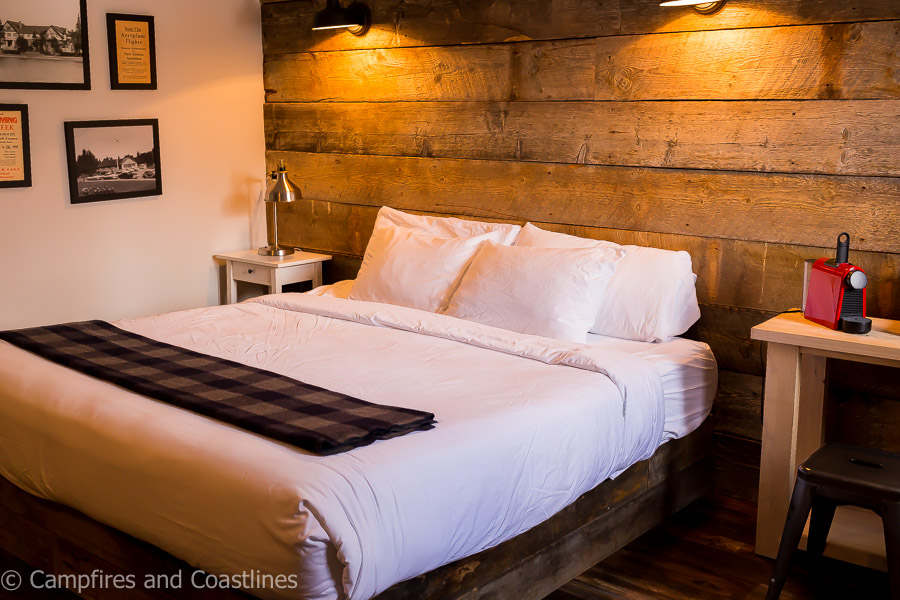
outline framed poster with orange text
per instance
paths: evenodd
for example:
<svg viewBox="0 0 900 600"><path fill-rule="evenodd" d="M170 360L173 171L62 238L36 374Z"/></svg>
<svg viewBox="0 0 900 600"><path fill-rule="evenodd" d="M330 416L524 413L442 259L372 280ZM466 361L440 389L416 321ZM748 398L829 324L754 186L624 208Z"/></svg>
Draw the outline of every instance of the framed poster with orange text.
<svg viewBox="0 0 900 600"><path fill-rule="evenodd" d="M15 104L0 104L0 188L23 187L32 187L31 170L28 113L27 105Z"/></svg>
<svg viewBox="0 0 900 600"><path fill-rule="evenodd" d="M107 17L107 31L109 51L110 81L111 89L126 90L157 90L155 34L154 18L150 16L109 13Z"/></svg>

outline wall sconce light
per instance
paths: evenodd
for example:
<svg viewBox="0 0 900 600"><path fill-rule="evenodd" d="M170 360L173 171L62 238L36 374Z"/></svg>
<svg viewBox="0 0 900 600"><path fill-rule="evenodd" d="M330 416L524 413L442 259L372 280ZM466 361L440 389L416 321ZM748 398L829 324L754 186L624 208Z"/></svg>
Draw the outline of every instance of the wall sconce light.
<svg viewBox="0 0 900 600"><path fill-rule="evenodd" d="M302 199L302 194L299 188L287 176L287 171L284 162L280 160L275 177L275 183L264 200L268 203L272 203L273 209L273 244L258 249L258 254L265 256L287 256L294 253L294 248L280 246L278 242L277 215L277 208L280 203L293 202Z"/></svg>
<svg viewBox="0 0 900 600"><path fill-rule="evenodd" d="M312 29L317 30L347 28L353 35L362 36L369 30L371 23L371 11L367 5L358 1L354 1L346 7L342 7L339 0L326 0L326 7L315 14Z"/></svg>
<svg viewBox="0 0 900 600"><path fill-rule="evenodd" d="M691 6L698 13L706 15L717 13L724 7L726 0L720 0L711 2L707 0L668 0L660 3L660 6Z"/></svg>

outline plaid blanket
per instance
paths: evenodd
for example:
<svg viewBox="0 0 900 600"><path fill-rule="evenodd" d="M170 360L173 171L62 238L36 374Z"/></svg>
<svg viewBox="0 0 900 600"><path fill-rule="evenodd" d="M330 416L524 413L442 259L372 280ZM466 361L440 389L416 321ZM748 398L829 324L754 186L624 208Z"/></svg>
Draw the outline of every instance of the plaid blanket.
<svg viewBox="0 0 900 600"><path fill-rule="evenodd" d="M103 321L82 322L0 332L0 339L59 364L138 393L322 455L330 455L417 430L432 429L435 415L414 410L374 404L260 369L160 342L123 330Z"/></svg>

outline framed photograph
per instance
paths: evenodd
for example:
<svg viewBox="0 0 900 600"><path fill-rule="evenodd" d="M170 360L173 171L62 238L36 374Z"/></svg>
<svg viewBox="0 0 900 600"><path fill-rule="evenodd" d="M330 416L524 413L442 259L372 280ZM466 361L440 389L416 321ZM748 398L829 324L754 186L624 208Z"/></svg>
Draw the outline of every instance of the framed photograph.
<svg viewBox="0 0 900 600"><path fill-rule="evenodd" d="M25 187L32 187L31 175L30 144L28 112L27 105L17 104L0 104L0 188Z"/></svg>
<svg viewBox="0 0 900 600"><path fill-rule="evenodd" d="M158 119L134 119L130 120L79 121L65 123L65 131L71 203L76 204L117 199L162 195L162 187L159 142Z"/></svg>
<svg viewBox="0 0 900 600"><path fill-rule="evenodd" d="M119 90L157 90L157 85L154 17L150 16L109 13L107 17L107 30L111 88Z"/></svg>
<svg viewBox="0 0 900 600"><path fill-rule="evenodd" d="M76 89L87 90L91 88L89 61L88 30L86 0L20 0L0 3L0 88L11 89Z"/></svg>

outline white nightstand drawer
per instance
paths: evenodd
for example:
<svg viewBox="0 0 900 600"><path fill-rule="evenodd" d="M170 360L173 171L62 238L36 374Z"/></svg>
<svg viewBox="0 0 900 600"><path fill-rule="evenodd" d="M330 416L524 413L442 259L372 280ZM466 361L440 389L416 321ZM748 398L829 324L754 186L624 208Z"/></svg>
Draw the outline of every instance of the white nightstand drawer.
<svg viewBox="0 0 900 600"><path fill-rule="evenodd" d="M215 254L214 258L225 261L228 280L226 287L228 304L237 301L237 281L260 284L268 288L267 293L282 293L284 285L309 281L314 288L322 285L322 263L331 259L331 255L326 255L300 251L283 257L260 256L256 250L245 250L231 253Z"/></svg>
<svg viewBox="0 0 900 600"><path fill-rule="evenodd" d="M281 269L279 275L279 282L283 285L307 281L311 281L315 280L317 268L321 270L321 264L306 264L292 267L288 269Z"/></svg>
<svg viewBox="0 0 900 600"><path fill-rule="evenodd" d="M241 281L268 285L270 281L270 276L268 268L253 264L233 261L233 279Z"/></svg>

